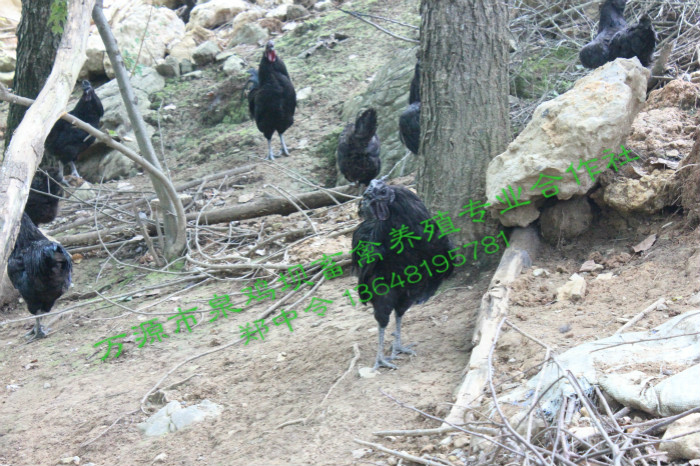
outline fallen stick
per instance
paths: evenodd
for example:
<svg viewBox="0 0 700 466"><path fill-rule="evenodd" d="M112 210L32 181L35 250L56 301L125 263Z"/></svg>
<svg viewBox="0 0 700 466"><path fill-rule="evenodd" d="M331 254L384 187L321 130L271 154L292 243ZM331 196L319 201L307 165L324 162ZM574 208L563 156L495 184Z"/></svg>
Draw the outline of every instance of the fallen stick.
<svg viewBox="0 0 700 466"><path fill-rule="evenodd" d="M537 233L533 227L515 229L509 241L510 245L506 250L490 283L488 290L482 298L475 331L472 341L474 345L467 367L467 373L458 393L457 398L449 414L446 418L443 427L452 424L462 424L466 422L465 415L475 402L482 394L487 383L489 370L488 360L490 349L498 334L500 323L508 314L508 302L511 284L519 276L522 269L531 265L531 258L535 256L539 242Z"/></svg>
<svg viewBox="0 0 700 466"><path fill-rule="evenodd" d="M659 299L639 313L621 327L614 333L615 335L619 334L639 321L643 318L649 313L655 310L665 307L665 298L659 298Z"/></svg>
<svg viewBox="0 0 700 466"><path fill-rule="evenodd" d="M421 464L428 466L445 466L445 463L440 463L424 459L410 454L389 449L380 444L363 441L358 439L354 439L353 442L366 446L368 446L374 449L403 459Z"/></svg>
<svg viewBox="0 0 700 466"><path fill-rule="evenodd" d="M199 215L201 224L209 225L266 216L275 214L280 215L287 215L298 211L294 204L285 198L270 198L247 204L208 211L203 213L195 212L187 213L186 218L188 222L196 220ZM303 209L310 210L334 204L333 200L327 192L321 191L316 191L296 196L297 201ZM76 245L90 245L99 242L99 234L95 231L63 236L55 238L65 247ZM138 234L134 225L123 225L118 227L102 230L100 234L103 240L108 239L112 240L119 236L131 233L131 236ZM351 193L356 188L351 185L347 185L337 189L341 200L350 200L354 197ZM155 225L151 223L146 226L150 235L156 235ZM342 195L347 195L346 199Z"/></svg>
<svg viewBox="0 0 700 466"><path fill-rule="evenodd" d="M175 186L176 192L181 192L196 186L214 181L224 177L247 172L254 170L255 165L247 165L235 168L187 182ZM94 219L91 217L86 217L67 224L61 225L47 232L54 237L58 233L72 229L85 224L91 223ZM143 205L157 198L154 194L148 197L133 201L123 206L123 210ZM105 214L100 214L100 218Z"/></svg>

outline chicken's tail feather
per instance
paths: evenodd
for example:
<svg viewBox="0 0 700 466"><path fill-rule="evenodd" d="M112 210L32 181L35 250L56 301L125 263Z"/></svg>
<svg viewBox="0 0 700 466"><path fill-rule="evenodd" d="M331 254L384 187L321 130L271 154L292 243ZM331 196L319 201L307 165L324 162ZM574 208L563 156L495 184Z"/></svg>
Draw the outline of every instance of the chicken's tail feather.
<svg viewBox="0 0 700 466"><path fill-rule="evenodd" d="M369 142L370 139L375 135L377 128L377 114L375 108L369 108L362 113L357 119L355 123L354 138L360 142L365 142L359 145L364 148Z"/></svg>

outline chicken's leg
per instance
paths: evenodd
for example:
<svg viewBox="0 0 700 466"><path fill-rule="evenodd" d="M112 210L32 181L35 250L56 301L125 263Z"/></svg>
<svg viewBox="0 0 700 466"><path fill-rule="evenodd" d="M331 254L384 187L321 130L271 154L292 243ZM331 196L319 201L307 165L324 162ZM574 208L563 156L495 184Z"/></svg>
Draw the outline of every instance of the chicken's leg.
<svg viewBox="0 0 700 466"><path fill-rule="evenodd" d="M74 162L72 161L70 162L72 169L71 175L75 178L80 178L80 177L79 173L78 173Z"/></svg>
<svg viewBox="0 0 700 466"><path fill-rule="evenodd" d="M280 139L281 145L280 156L285 155L285 156L289 156L290 155L287 147L286 146L284 139L282 134L280 134Z"/></svg>
<svg viewBox="0 0 700 466"><path fill-rule="evenodd" d="M58 174L57 181L60 183L64 185L69 186L67 182L64 177L64 167L62 162L58 160Z"/></svg>
<svg viewBox="0 0 700 466"><path fill-rule="evenodd" d="M268 154L266 158L266 160L275 160L271 144L271 139L269 139L267 140L268 144Z"/></svg>
<svg viewBox="0 0 700 466"><path fill-rule="evenodd" d="M379 336L378 350L376 360L373 369L376 370L380 367L386 367L392 369L397 369L397 366L389 362L385 357L383 353L384 338L385 328L378 326Z"/></svg>
<svg viewBox="0 0 700 466"><path fill-rule="evenodd" d="M389 359L395 359L399 353L403 353L411 355L415 355L417 353L410 348L415 345L409 344L402 347L401 340L401 323L402 317L396 315L396 330L393 334L395 337L392 347L392 353Z"/></svg>
<svg viewBox="0 0 700 466"><path fill-rule="evenodd" d="M50 329L43 328L40 322L41 317L36 317L36 321L35 325L24 337L30 337L28 341L29 342L33 341L37 339L45 338L48 335L46 334Z"/></svg>

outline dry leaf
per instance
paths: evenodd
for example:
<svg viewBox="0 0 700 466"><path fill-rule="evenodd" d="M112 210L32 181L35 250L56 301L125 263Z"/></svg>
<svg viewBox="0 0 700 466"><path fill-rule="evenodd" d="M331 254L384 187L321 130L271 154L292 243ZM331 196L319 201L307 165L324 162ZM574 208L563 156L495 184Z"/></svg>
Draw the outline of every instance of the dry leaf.
<svg viewBox="0 0 700 466"><path fill-rule="evenodd" d="M647 250L655 243L656 239L656 234L652 234L644 240L632 248L635 253L642 252Z"/></svg>

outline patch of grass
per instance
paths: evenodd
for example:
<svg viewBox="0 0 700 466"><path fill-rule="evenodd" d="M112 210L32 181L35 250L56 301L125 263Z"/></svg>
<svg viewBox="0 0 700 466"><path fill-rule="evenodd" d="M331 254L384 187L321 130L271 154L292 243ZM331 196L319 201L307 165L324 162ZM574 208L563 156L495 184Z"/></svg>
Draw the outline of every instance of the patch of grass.
<svg viewBox="0 0 700 466"><path fill-rule="evenodd" d="M566 71L572 62L577 62L578 50L563 45L554 49L547 50L546 57L536 56L527 58L517 72L511 76L511 93L520 98L531 99L540 97L548 92L553 91L559 94L563 93L570 89L572 82L559 78L560 74Z"/></svg>
<svg viewBox="0 0 700 466"><path fill-rule="evenodd" d="M332 129L326 134L323 137L316 147L315 154L316 158L319 162L319 169L325 176L323 177L325 186L334 186L337 178L336 159L336 152L338 144L338 139L343 129L342 125Z"/></svg>

